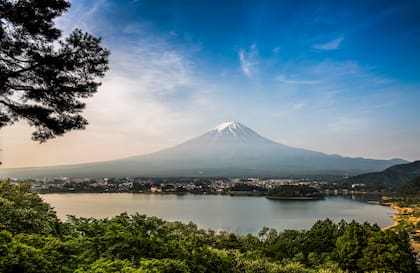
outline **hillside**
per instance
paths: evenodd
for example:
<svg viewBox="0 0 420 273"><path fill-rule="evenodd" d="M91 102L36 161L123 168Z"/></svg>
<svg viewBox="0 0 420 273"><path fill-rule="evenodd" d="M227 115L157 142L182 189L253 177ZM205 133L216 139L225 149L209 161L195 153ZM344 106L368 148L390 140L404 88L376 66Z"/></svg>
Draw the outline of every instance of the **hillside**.
<svg viewBox="0 0 420 273"><path fill-rule="evenodd" d="M420 176L417 176L401 186L398 191L399 194L404 195L420 195Z"/></svg>
<svg viewBox="0 0 420 273"><path fill-rule="evenodd" d="M368 189L389 189L396 190L405 183L418 176L420 176L420 161L416 161L411 163L405 164L396 165L388 168L383 171L379 172L368 173L351 177L343 181L343 185L350 187L353 184L365 184Z"/></svg>

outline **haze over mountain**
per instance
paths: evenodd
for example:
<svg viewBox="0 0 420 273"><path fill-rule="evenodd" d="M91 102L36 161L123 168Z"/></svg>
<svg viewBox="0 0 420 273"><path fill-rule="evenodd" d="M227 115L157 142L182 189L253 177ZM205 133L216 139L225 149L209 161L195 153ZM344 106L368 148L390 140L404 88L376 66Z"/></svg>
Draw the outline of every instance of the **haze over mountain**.
<svg viewBox="0 0 420 273"><path fill-rule="evenodd" d="M400 159L384 160L344 157L337 155L328 155L320 152L290 147L267 139L239 122L233 121L224 123L200 136L179 145L154 153L105 162L47 167L7 169L0 170L0 177L17 177L21 178L38 177L55 177L59 176L76 177L123 177L128 176L132 177L141 176L266 176L317 175L317 174L334 175L357 174L374 171L379 171L393 165L408 162Z"/></svg>

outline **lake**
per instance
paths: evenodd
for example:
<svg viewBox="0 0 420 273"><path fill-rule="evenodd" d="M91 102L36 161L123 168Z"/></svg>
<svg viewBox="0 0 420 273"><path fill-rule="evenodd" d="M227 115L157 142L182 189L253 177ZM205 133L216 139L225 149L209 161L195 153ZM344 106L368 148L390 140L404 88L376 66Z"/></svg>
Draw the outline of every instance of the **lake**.
<svg viewBox="0 0 420 273"><path fill-rule="evenodd" d="M279 230L289 229L308 229L319 219L328 218L336 222L342 219L348 221L355 220L361 222L377 223L382 227L391 225L394 212L390 207L371 204L340 196L336 197L328 197L324 200L310 201L289 201L269 200L263 197L232 197L228 195L196 195L114 193L58 193L56 194L42 194L41 197L47 202L52 205L57 212L58 217L63 220L67 219L67 215L74 215L80 217L87 217L102 218L115 216L123 212L130 214L136 213L145 214L149 216L154 216L171 221L193 222L200 228L217 230L224 230L240 234L256 234L265 226Z"/></svg>

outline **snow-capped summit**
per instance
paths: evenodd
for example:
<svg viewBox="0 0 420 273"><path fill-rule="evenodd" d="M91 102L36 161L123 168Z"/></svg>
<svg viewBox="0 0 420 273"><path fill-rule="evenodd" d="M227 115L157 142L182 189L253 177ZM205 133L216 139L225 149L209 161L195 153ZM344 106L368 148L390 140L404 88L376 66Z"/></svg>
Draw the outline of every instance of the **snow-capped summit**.
<svg viewBox="0 0 420 273"><path fill-rule="evenodd" d="M218 134L231 134L234 136L242 135L248 131L248 132L252 130L236 121L232 121L230 122L226 122L219 125L215 128Z"/></svg>
<svg viewBox="0 0 420 273"><path fill-rule="evenodd" d="M225 129L231 130L231 131L235 130L243 125L236 121L229 121L231 122L226 122L219 125L215 128L218 132L223 131Z"/></svg>
<svg viewBox="0 0 420 273"><path fill-rule="evenodd" d="M206 141L215 142L229 142L230 145L232 141L251 142L272 142L267 139L261 136L251 129L244 125L236 121L231 121L229 122L225 122L217 126L202 136L202 140Z"/></svg>

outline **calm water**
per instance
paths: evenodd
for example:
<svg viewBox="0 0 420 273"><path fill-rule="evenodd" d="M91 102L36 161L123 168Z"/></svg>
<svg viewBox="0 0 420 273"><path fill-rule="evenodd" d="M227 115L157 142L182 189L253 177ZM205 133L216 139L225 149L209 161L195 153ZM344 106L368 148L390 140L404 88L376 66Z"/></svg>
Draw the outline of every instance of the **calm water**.
<svg viewBox="0 0 420 273"><path fill-rule="evenodd" d="M264 226L279 230L290 229L308 229L319 219L331 218L335 223L343 219L347 221L356 220L360 222L367 221L371 223L376 223L383 227L393 224L391 217L394 212L391 208L378 205L374 205L341 197L330 197L325 200L315 201L287 201L269 200L263 197L233 197L226 195L169 195L147 194L113 193L77 193L73 194L45 194L41 195L43 199L54 207L58 214L59 218L65 220L67 215L101 218L110 217L126 212L132 214L136 212L150 216L154 216L171 221L193 222L203 229L223 230L243 234L250 233L255 234Z"/></svg>

